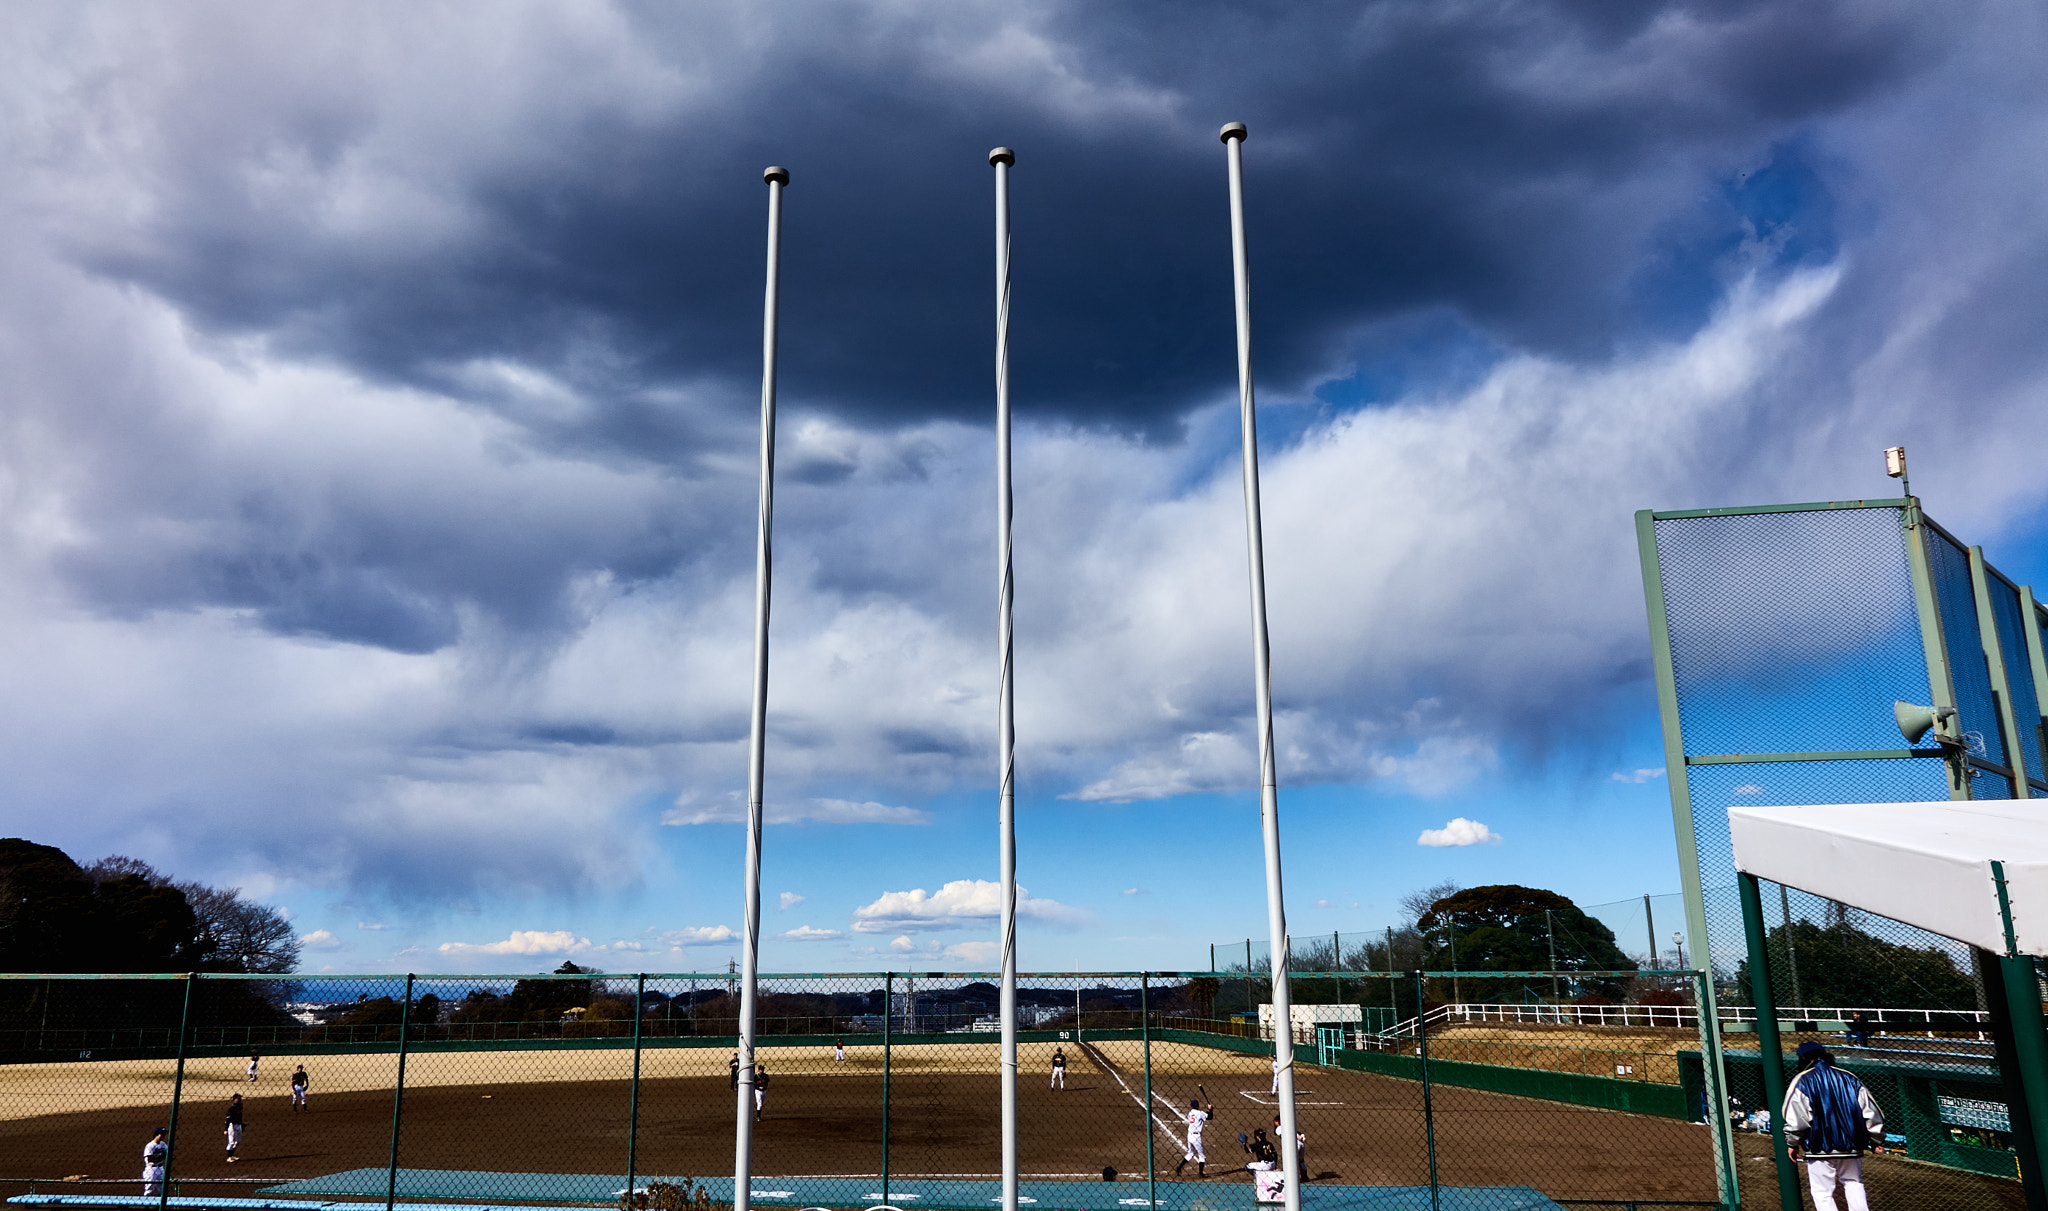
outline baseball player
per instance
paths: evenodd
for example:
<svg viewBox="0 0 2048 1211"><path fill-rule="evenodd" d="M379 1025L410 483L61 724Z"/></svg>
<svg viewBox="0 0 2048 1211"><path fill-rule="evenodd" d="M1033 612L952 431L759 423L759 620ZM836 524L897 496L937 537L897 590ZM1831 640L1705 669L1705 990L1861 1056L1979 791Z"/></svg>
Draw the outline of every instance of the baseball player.
<svg viewBox="0 0 2048 1211"><path fill-rule="evenodd" d="M165 1178L169 1150L166 1127L159 1127L145 1146L143 1153L142 1194L148 1197L160 1196Z"/></svg>
<svg viewBox="0 0 2048 1211"><path fill-rule="evenodd" d="M757 1061L754 1067L754 1082L755 1120L760 1122L765 1106L765 1097L770 1079L769 1074L765 1067Z"/></svg>
<svg viewBox="0 0 2048 1211"><path fill-rule="evenodd" d="M845 1059L845 1050L843 1039L835 1039L834 1063L843 1063Z"/></svg>
<svg viewBox="0 0 2048 1211"><path fill-rule="evenodd" d="M1249 1140L1241 1134L1239 1138L1246 1151L1253 1159L1247 1163L1246 1169L1256 1171L1270 1171L1279 1168L1278 1151L1267 1137L1265 1129L1256 1129Z"/></svg>
<svg viewBox="0 0 2048 1211"><path fill-rule="evenodd" d="M1820 1044L1809 1040L1798 1048L1799 1071L1788 1087L1783 1109L1785 1134L1792 1162L1806 1162L1809 1187L1816 1208L1833 1211L1837 1186L1849 1211L1867 1211L1868 1204L1859 1157L1870 1139L1883 1140L1885 1128L1882 1112L1867 1088L1855 1076L1834 1067L1834 1057Z"/></svg>
<svg viewBox="0 0 2048 1211"><path fill-rule="evenodd" d="M1213 1115L1213 1111L1202 1109L1200 1098L1191 1098L1186 1120L1186 1150L1183 1160L1176 1166L1175 1175L1179 1175L1190 1161L1196 1162L1198 1169L1198 1176L1205 1177L1206 1155L1203 1139L1205 1125Z"/></svg>
<svg viewBox="0 0 2048 1211"><path fill-rule="evenodd" d="M1304 1132L1296 1131L1297 1172L1306 1176L1305 1150L1306 1136ZM1277 1140L1284 1138L1281 1116L1275 1115L1272 1121L1272 1128L1273 1138Z"/></svg>
<svg viewBox="0 0 2048 1211"><path fill-rule="evenodd" d="M1064 1090L1064 1084L1067 1062L1062 1048L1057 1047L1052 1061L1051 1076L1049 1087Z"/></svg>
<svg viewBox="0 0 2048 1211"><path fill-rule="evenodd" d="M307 1099L309 1079L303 1065L298 1065L290 1079L291 1107L294 1112L307 1109Z"/></svg>
<svg viewBox="0 0 2048 1211"><path fill-rule="evenodd" d="M738 1086L740 1065L738 1056L736 1051L729 1062L730 1078L729 1088L736 1091Z"/></svg>
<svg viewBox="0 0 2048 1211"><path fill-rule="evenodd" d="M260 1056L253 1052L249 1059L247 1067L247 1080L251 1083L257 1082Z"/></svg>
<svg viewBox="0 0 2048 1211"><path fill-rule="evenodd" d="M227 1161L232 1164L238 1161L237 1150L244 1134L243 1101L241 1094L235 1094L231 1098L227 1108L224 1129L226 1144Z"/></svg>
<svg viewBox="0 0 2048 1211"><path fill-rule="evenodd" d="M1276 1055L1272 1062L1272 1082L1270 1094L1277 1097L1279 1093L1279 1083L1278 1079L1282 1064L1280 1058Z"/></svg>

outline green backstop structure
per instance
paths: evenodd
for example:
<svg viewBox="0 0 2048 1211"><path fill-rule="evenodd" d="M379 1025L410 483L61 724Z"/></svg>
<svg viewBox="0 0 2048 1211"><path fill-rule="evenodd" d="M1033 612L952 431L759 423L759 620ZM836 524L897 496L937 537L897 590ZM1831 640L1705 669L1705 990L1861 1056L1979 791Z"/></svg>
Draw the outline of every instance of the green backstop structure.
<svg viewBox="0 0 2048 1211"><path fill-rule="evenodd" d="M1887 1146L1914 1161L2017 1178L2030 1147L2013 1128L2015 1075L2000 1065L1999 1030L2005 984L2022 979L2039 995L2039 970L2025 959L1987 970L1985 956L1953 940L1783 886L1737 878L1726 817L1729 806L2048 798L2044 765L2044 611L2032 594L1924 514L1916 497L1639 513L1636 520L1690 948L1720 1005L1753 1008L1727 1053L1729 1088L1750 1108L1762 1107L1789 1050L1809 1038L1826 1044L1877 1093L1889 1118ZM1953 721L1919 744L1901 734L1897 702L1953 713ZM1981 1188L1975 1205L1951 1191L1926 1206L2017 1206L2019 1185ZM1789 1166L1779 1165L1781 1206L1799 1205ZM1886 1206L1914 1205L1876 1190ZM2030 1205L2040 1197L2037 1177L2025 1194Z"/></svg>

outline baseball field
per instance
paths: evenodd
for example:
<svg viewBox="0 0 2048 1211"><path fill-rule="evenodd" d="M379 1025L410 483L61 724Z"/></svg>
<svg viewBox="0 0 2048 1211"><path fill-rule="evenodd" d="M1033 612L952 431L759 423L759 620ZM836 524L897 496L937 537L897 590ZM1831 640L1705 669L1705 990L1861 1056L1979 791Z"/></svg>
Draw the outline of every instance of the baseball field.
<svg viewBox="0 0 2048 1211"><path fill-rule="evenodd" d="M1432 1128L1436 1176L1444 1185L1532 1187L1555 1199L1707 1202L1716 1198L1707 1128L1684 1122L1438 1085L1427 1105L1418 1082L1304 1065L1296 1078L1310 1180L1348 1186L1424 1186L1430 1179ZM1271 1125L1270 1064L1263 1058L1177 1042L1152 1044L1152 1096L1148 1101L1139 1042L1068 1044L1065 1089L1048 1089L1052 1043L1021 1047L1020 1158L1027 1179L1098 1181L1105 1165L1127 1180L1143 1180L1149 1131L1154 1165L1167 1178L1182 1157L1186 1102L1206 1092L1215 1105L1206 1178L1187 1166L1185 1181L1248 1182L1238 1134ZM622 1049L417 1052L408 1058L399 1163L404 1168L502 1173L623 1175L627 1162L631 1053ZM248 1188L386 1165L391 1152L395 1055L269 1056L252 1085L239 1057L189 1060L179 1121L178 1177ZM161 1060L18 1065L0 1069L0 1177L132 1179L147 1135L167 1121L173 1066ZM771 1079L755 1141L755 1174L789 1179L801 1198L801 1178L881 1174L885 1131L881 1048L856 1044L836 1063L829 1047L766 1047L760 1054ZM888 1075L887 1170L898 1177L995 1177L998 1139L997 1046L993 1041L895 1046ZM635 1171L644 1178L731 1174L735 1112L725 1049L660 1047L643 1053ZM1872 1188L1913 1186L1997 1205L2009 1183L1874 1157ZM1748 1205L1769 1192L1766 1140L1740 1139ZM236 1164L225 1160L220 1124L230 1095L244 1095L248 1130ZM307 1112L289 1109L288 1078L296 1063L305 1063L313 1089Z"/></svg>

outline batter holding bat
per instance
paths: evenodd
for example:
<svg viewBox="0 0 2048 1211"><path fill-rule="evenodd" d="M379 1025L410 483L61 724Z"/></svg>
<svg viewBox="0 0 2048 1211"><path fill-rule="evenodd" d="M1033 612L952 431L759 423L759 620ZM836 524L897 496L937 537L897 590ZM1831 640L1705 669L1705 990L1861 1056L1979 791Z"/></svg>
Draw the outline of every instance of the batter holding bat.
<svg viewBox="0 0 2048 1211"><path fill-rule="evenodd" d="M1196 1162L1199 1176L1206 1177L1206 1155L1203 1138L1205 1125L1213 1116L1213 1102L1210 1109L1204 1110L1202 1099L1207 1097L1206 1089L1198 1084L1199 1097L1191 1099L1186 1119L1186 1152L1182 1161L1176 1166L1175 1175L1179 1175L1189 1161Z"/></svg>

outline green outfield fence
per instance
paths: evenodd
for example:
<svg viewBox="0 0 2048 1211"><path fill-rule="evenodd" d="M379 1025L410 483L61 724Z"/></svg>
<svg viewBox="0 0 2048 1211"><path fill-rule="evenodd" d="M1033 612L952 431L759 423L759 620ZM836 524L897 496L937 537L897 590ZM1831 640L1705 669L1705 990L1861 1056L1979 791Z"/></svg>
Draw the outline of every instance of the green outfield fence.
<svg viewBox="0 0 2048 1211"><path fill-rule="evenodd" d="M18 1204L215 1206L461 1203L607 1205L668 1211L728 1204L732 1195L737 983L730 973L577 973L534 975L13 975L0 978L0 1186ZM1310 1204L1364 1208L1727 1207L1740 1199L1724 1094L1707 1086L1712 1039L1697 1026L1581 1022L1569 1001L1633 972L1488 973L1555 987L1563 998L1546 1021L1461 1019L1445 1013L1453 972L1358 973L1300 1014L1290 1033ZM1026 1195L1042 1208L1252 1209L1242 1134L1271 1129L1273 1039L1254 1020L1262 987L1241 972L1124 972L1020 975L1020 1156ZM764 975L760 980L757 1065L768 1075L754 1142L753 1202L764 1206L988 1208L999 1191L997 976L975 972ZM171 1133L168 1180L146 1192L139 1183L143 1147L158 1126ZM1211 1109L1206 1162L1183 1165L1190 1098ZM236 1094L245 1131L231 1161L224 1127ZM1396 987L1425 1012L1400 1021L1386 1008ZM1662 973L1697 996L1702 973ZM295 1071L307 1074L303 1109L292 1093Z"/></svg>

